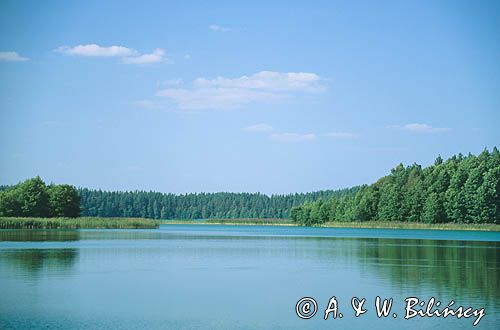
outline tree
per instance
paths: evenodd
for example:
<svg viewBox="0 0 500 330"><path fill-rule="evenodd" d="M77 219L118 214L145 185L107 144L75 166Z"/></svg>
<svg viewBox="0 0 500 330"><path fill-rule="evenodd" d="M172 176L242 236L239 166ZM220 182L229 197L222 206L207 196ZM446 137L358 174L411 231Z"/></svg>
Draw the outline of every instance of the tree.
<svg viewBox="0 0 500 330"><path fill-rule="evenodd" d="M500 165L488 171L485 175L483 183L478 191L478 195L479 221L484 223L485 222L489 222L500 223Z"/></svg>
<svg viewBox="0 0 500 330"><path fill-rule="evenodd" d="M469 223L475 223L480 222L480 209L478 197L478 191L482 184L483 178L481 171L479 167L475 167L470 170L468 178L465 183L464 186L465 203L467 212L466 213L465 221Z"/></svg>
<svg viewBox="0 0 500 330"><path fill-rule="evenodd" d="M378 210L377 219L385 221L393 221L402 220L401 215L402 197L401 192L393 182L383 185L380 191L380 197L378 205Z"/></svg>
<svg viewBox="0 0 500 330"><path fill-rule="evenodd" d="M38 176L7 188L7 190L0 192L0 216L23 217L78 217L80 214L80 198L78 192L75 187L68 185L54 185L46 186L42 179ZM103 203L100 207L105 208L106 204ZM114 204L110 203L108 206Z"/></svg>
<svg viewBox="0 0 500 330"><path fill-rule="evenodd" d="M50 216L55 217L68 217L75 218L80 215L80 198L76 189L74 186L63 184L65 185L52 185L48 186L48 191L50 211Z"/></svg>
<svg viewBox="0 0 500 330"><path fill-rule="evenodd" d="M421 219L425 199L423 186L423 182L419 180L413 185L409 188L405 196L404 201L404 207L406 215L404 219L410 222L419 222Z"/></svg>
<svg viewBox="0 0 500 330"><path fill-rule="evenodd" d="M408 175L407 181L404 187L404 194L402 203L402 207L401 211L403 215L403 220L411 222L420 222L424 202L423 175L421 165L413 164L408 169L409 174Z"/></svg>
<svg viewBox="0 0 500 330"><path fill-rule="evenodd" d="M300 206L297 206L292 208L290 214L291 212L291 218L294 223L299 224L304 224L303 213L304 204Z"/></svg>
<svg viewBox="0 0 500 330"><path fill-rule="evenodd" d="M460 223L465 222L467 212L467 208L464 187L466 181L468 177L465 167L465 162L463 162L457 167L455 172L451 178L449 187L445 194L445 211L450 222Z"/></svg>
<svg viewBox="0 0 500 330"><path fill-rule="evenodd" d="M352 216L353 220L358 221L366 221L375 220L377 215L377 207L379 200L379 193L377 188L373 186L364 186L355 196L354 210Z"/></svg>
<svg viewBox="0 0 500 330"><path fill-rule="evenodd" d="M39 176L32 179L29 179L20 184L16 189L19 189L21 209L21 216L30 217L49 217L49 204L48 199L47 188L45 184Z"/></svg>
<svg viewBox="0 0 500 330"><path fill-rule="evenodd" d="M16 216L21 216L21 202L20 193L19 189L11 188L10 189L0 192L0 215L5 216L11 217Z"/></svg>
<svg viewBox="0 0 500 330"><path fill-rule="evenodd" d="M422 217L422 221L426 223L436 223L443 222L445 218L445 214L443 206L438 194L433 191L427 198L424 207Z"/></svg>
<svg viewBox="0 0 500 330"><path fill-rule="evenodd" d="M323 201L321 199L317 201L313 203L312 203L311 207L310 216L310 224L322 224L322 223L326 222L327 218L326 217L326 209L325 209Z"/></svg>
<svg viewBox="0 0 500 330"><path fill-rule="evenodd" d="M416 163L406 168L401 164L395 167L388 176L383 177L370 186L360 186L356 194L346 194L339 197L332 197L324 206L329 221L357 221L372 220L424 222L430 223L451 222L500 223L500 151L495 147L491 153L486 149L477 156L469 153L465 158L461 153L444 161L439 155L434 164L423 169ZM303 205L301 215L301 224L318 223L318 209L314 201ZM311 213L311 218L308 217L307 212Z"/></svg>

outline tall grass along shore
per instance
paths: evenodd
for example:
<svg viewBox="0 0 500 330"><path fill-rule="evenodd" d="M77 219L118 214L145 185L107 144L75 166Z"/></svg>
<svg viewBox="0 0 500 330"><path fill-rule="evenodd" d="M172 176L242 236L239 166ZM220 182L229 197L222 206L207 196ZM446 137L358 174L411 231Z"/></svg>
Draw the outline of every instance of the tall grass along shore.
<svg viewBox="0 0 500 330"><path fill-rule="evenodd" d="M0 229L141 229L156 228L160 225L157 221L149 219L137 218L102 218L92 217L70 218L35 218L13 217L0 217Z"/></svg>
<svg viewBox="0 0 500 330"><path fill-rule="evenodd" d="M500 231L500 225L494 224L468 224L446 223L433 224L405 222L401 221L356 221L342 222L337 221L333 222L327 222L323 224L313 225L316 227L343 228L369 228L392 229L420 229L443 230L460 230L483 231ZM197 224L214 225L218 224L229 225L264 225L287 226L301 226L288 219L259 219L245 218L243 219L217 219L195 220L166 220L159 222L162 224Z"/></svg>
<svg viewBox="0 0 500 330"><path fill-rule="evenodd" d="M112 218L92 217L70 218L39 218L17 217L0 217L0 229L151 229L158 228L160 224L194 224L215 225L219 224L230 225L261 225L284 226L300 226L289 219L279 219L271 218L259 219L248 218L191 220L158 220L139 218ZM494 224L466 224L446 223L434 224L391 221L360 221L340 222L336 221L334 222L327 222L315 227L350 228L369 228L392 229L420 229L443 230L467 230L490 231L500 231L500 225Z"/></svg>

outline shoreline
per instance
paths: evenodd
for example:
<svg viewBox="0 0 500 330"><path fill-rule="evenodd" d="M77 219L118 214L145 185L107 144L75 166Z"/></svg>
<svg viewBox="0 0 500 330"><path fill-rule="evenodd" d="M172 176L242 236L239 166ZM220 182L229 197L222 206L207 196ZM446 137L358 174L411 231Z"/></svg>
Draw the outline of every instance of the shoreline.
<svg viewBox="0 0 500 330"><path fill-rule="evenodd" d="M243 226L265 226L288 227L299 227L301 226L286 219L214 219L192 220L160 220L140 218L103 218L91 217L69 218L31 218L9 217L0 217L0 229L103 229L157 229L161 225L220 225ZM321 228L354 228L377 229L440 230L467 231L481 231L500 232L500 225L494 224L472 224L440 223L436 224L416 223L393 221L368 221L364 222L329 222L319 225L311 226Z"/></svg>
<svg viewBox="0 0 500 330"><path fill-rule="evenodd" d="M369 221L365 222L328 222L321 225L312 226L312 227L327 228L355 228L378 229L406 229L410 230L414 229L429 230L443 230L466 231L481 231L500 232L500 225L494 224L467 224L445 223L432 224L389 221ZM269 221L265 222L245 220L246 221L238 221L238 219L216 219L210 220L211 219L202 221L186 220L160 220L158 224L173 225L185 224L188 225L221 225L244 226L272 226L295 227L300 227L300 225L290 222L279 222L273 223Z"/></svg>
<svg viewBox="0 0 500 330"><path fill-rule="evenodd" d="M140 218L104 218L90 217L68 218L38 218L28 217L24 218L18 217L0 217L0 229L24 229L28 230L39 229L153 229L158 228L160 223L156 220Z"/></svg>

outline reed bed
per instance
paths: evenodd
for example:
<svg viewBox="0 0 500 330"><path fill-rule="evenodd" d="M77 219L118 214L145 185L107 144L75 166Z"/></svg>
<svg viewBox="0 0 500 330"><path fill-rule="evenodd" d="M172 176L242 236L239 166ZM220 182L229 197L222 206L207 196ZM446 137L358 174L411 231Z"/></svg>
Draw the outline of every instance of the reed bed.
<svg viewBox="0 0 500 330"><path fill-rule="evenodd" d="M35 218L13 217L0 217L0 229L139 229L156 228L159 226L159 222L154 220L141 218L103 218L91 217L69 218Z"/></svg>

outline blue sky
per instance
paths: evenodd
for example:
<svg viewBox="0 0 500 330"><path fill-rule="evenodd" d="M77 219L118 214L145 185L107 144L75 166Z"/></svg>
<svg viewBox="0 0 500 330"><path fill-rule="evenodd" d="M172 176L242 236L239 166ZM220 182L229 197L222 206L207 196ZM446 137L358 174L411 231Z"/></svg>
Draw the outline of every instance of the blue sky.
<svg viewBox="0 0 500 330"><path fill-rule="evenodd" d="M219 191L285 193L341 188L374 181L399 163L429 165L439 153L445 158L457 153L476 153L500 144L500 7L496 1L245 1L72 1L1 1L0 10L0 184L11 184L38 174L47 181L108 190L140 189L179 193Z"/></svg>

